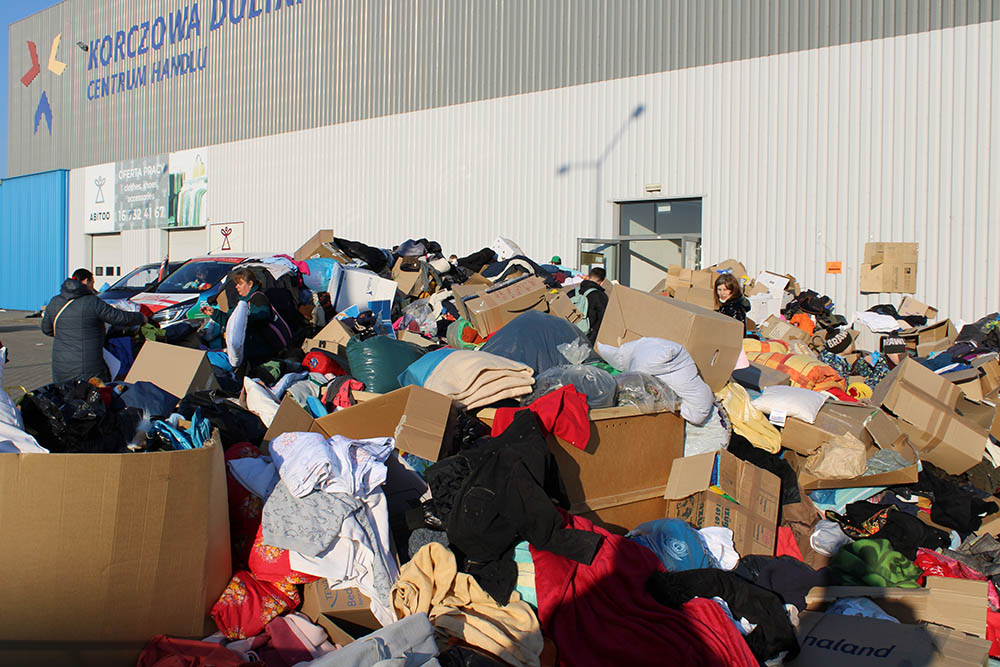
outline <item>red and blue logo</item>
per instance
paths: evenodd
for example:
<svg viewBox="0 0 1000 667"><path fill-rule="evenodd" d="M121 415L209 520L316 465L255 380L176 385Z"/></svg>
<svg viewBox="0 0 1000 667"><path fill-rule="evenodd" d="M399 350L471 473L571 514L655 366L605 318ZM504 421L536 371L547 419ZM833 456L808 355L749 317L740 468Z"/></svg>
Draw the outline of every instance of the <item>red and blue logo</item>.
<svg viewBox="0 0 1000 667"><path fill-rule="evenodd" d="M53 118L53 112L46 92L43 88L35 113L33 126L36 135L43 117L46 121L50 136L52 132ZM21 83L26 87L30 87L41 71L36 44L28 39L27 46L31 62L31 66L21 78ZM67 67L66 63L59 61L57 56L61 39L61 32L53 38L47 65L47 69L57 76L61 76Z"/></svg>

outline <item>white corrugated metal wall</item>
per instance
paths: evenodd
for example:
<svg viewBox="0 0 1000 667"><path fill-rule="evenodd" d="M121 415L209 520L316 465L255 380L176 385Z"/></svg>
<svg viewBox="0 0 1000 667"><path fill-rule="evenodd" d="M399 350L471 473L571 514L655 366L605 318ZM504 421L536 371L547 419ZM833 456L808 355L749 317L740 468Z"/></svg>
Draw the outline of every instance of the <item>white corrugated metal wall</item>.
<svg viewBox="0 0 1000 667"><path fill-rule="evenodd" d="M409 237L428 236L459 253L477 250L499 233L516 239L533 257L574 256L576 237L615 236L615 200L645 198L644 183L663 183L661 196L704 196L704 260L740 257L752 272L767 268L794 274L801 284L830 295L844 314L898 297L858 295L858 272L865 241L919 241L918 296L953 317L970 320L1000 307L1000 280L991 261L1000 251L1000 21L579 86L314 129L217 146L209 151L213 219L245 219L247 249L290 249L320 227L334 227L339 235L387 246ZM843 275L825 275L825 261L843 261ZM622 135L598 167L596 163L618 131ZM641 103L646 111L631 121L628 114ZM595 221L595 201L600 201L601 221Z"/></svg>
<svg viewBox="0 0 1000 667"><path fill-rule="evenodd" d="M898 296L858 294L858 269L866 240L920 242L917 296L954 318L969 320L1000 308L1000 282L992 259L1000 255L1000 71L1000 20L946 29L577 86L372 119L214 146L208 152L212 219L246 220L246 250L292 250L318 228L333 227L342 236L386 247L409 237L427 236L460 254L480 249L499 234L513 238L534 258L574 257L577 237L613 237L616 233L616 200L643 199L645 183L662 183L660 197L704 196L704 261L739 257L752 273L765 268L794 274L801 284L830 295L847 316L880 301L898 302ZM825 275L826 261L843 261L843 275ZM71 231L81 229L81 207L72 205ZM83 250L71 235L70 263ZM70 190L82 182L74 169ZM645 111L633 119L629 114L640 104Z"/></svg>

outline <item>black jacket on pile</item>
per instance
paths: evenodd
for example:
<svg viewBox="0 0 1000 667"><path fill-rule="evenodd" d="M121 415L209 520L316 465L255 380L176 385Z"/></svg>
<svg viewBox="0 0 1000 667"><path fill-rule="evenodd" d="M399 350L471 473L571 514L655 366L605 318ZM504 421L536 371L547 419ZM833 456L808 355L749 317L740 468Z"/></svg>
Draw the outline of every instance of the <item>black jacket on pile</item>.
<svg viewBox="0 0 1000 667"><path fill-rule="evenodd" d="M104 361L102 351L105 340L105 323L120 327L143 325L145 318L141 313L122 311L107 304L81 282L70 278L62 284L60 294L52 298L46 308L41 323L41 330L46 335L54 338L52 353L52 373L54 383L77 379L87 380L95 376L106 381L111 381L110 372Z"/></svg>
<svg viewBox="0 0 1000 667"><path fill-rule="evenodd" d="M587 317L589 324L589 330L587 337L592 346L596 343L597 334L606 311L609 302L609 298L605 290L596 282L589 280L584 280L577 288L580 294L586 294L588 305Z"/></svg>
<svg viewBox="0 0 1000 667"><path fill-rule="evenodd" d="M514 546L524 539L533 546L590 565L604 537L594 532L563 528L563 519L552 499L568 508L568 501L555 460L547 447L536 416L527 410L517 413L511 425L498 437L482 440L478 446L442 460L426 470L427 479L438 507L447 523L447 533L451 548L464 558L462 570L473 576L485 591L501 605L506 605L516 584L517 568L513 558Z"/></svg>
<svg viewBox="0 0 1000 667"><path fill-rule="evenodd" d="M647 589L655 600L668 607L678 608L693 597L711 598L720 597L726 601L735 618L745 618L758 626L745 637L749 649L761 663L775 657L782 651L788 651L787 660L798 656L799 648L795 632L780 598L773 592L756 585L731 572L711 568L672 572L654 573L647 582Z"/></svg>

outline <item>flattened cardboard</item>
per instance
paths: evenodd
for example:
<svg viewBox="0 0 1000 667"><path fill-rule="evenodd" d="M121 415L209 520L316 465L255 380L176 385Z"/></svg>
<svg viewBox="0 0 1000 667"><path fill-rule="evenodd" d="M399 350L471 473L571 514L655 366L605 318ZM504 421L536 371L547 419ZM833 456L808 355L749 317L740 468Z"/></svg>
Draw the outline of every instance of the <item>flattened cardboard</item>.
<svg viewBox="0 0 1000 667"><path fill-rule="evenodd" d="M488 336L524 312L534 310L548 311L547 289L542 279L535 276L523 276L484 288L475 286L457 285L452 289L459 314L466 319L483 336Z"/></svg>
<svg viewBox="0 0 1000 667"><path fill-rule="evenodd" d="M668 500L666 517L682 518L699 528L713 525L727 527L733 531L735 548L741 554L773 555L780 498L780 479L773 474L743 461L724 450L716 453L709 453L680 458L673 462L664 497ZM713 485L713 469L719 472Z"/></svg>
<svg viewBox="0 0 1000 667"><path fill-rule="evenodd" d="M794 417L788 417L782 431L782 446L803 455L810 455L824 442L837 436L850 433L861 440L866 420L878 409L867 405L835 402L826 402L819 411L813 425Z"/></svg>
<svg viewBox="0 0 1000 667"><path fill-rule="evenodd" d="M677 300L651 295L620 285L611 292L608 306L597 337L598 342L615 346L644 337L660 337L680 343L691 354L703 379L714 391L718 391L728 382L742 348L743 327L741 323L724 315Z"/></svg>
<svg viewBox="0 0 1000 667"><path fill-rule="evenodd" d="M927 576L925 588L889 588L854 586L841 586L817 587L810 590L806 597L807 609L811 611L824 611L835 601L842 598L863 597L869 598L885 611L903 623L912 624L927 622L947 627L986 639L987 629L988 582L935 576Z"/></svg>
<svg viewBox="0 0 1000 667"><path fill-rule="evenodd" d="M775 316L771 316L757 326L763 338L774 340L782 340L789 343L796 342L807 342L810 337L805 331Z"/></svg>
<svg viewBox="0 0 1000 667"><path fill-rule="evenodd" d="M443 440L452 414L452 400L446 396L421 387L411 385L357 404L351 407L315 420L309 430L329 436L338 435L355 438L394 437L398 451L407 452L431 461L438 460Z"/></svg>
<svg viewBox="0 0 1000 667"><path fill-rule="evenodd" d="M0 641L91 642L145 642L159 633L199 638L215 630L207 614L228 584L231 572L225 463L217 432L202 448L181 451L117 454L0 454L0 533L3 537L0 564L4 572L18 574L6 577L0 609Z"/></svg>
<svg viewBox="0 0 1000 667"><path fill-rule="evenodd" d="M897 310L899 316L908 316L912 315L925 317L929 320L933 320L937 318L938 313L937 309L921 302L910 296L905 296Z"/></svg>
<svg viewBox="0 0 1000 667"><path fill-rule="evenodd" d="M971 374L965 378L957 378L955 373L946 374L942 376L954 383L960 388L967 399L977 403L981 403L996 392L1000 384L1000 362L995 357L983 361L969 370Z"/></svg>
<svg viewBox="0 0 1000 667"><path fill-rule="evenodd" d="M865 293L906 293L911 294L916 292L916 283L917 263L890 263L877 264L862 264L860 271L860 292Z"/></svg>
<svg viewBox="0 0 1000 667"><path fill-rule="evenodd" d="M205 351L146 340L124 381L131 383L147 381L176 396L182 397L194 392L219 388Z"/></svg>
<svg viewBox="0 0 1000 667"><path fill-rule="evenodd" d="M428 348L437 345L435 341L427 338L417 333L402 329L397 332L397 339L401 341L413 343L421 347Z"/></svg>
<svg viewBox="0 0 1000 667"><path fill-rule="evenodd" d="M304 340L302 347L303 352L307 353L313 349L322 349L342 356L346 354L346 347L352 338L352 335L345 324L340 320L333 318L315 337Z"/></svg>
<svg viewBox="0 0 1000 667"><path fill-rule="evenodd" d="M684 420L673 412L642 414L635 408L609 408L590 411L591 433L587 450L581 450L557 438L548 437L548 445L555 458L566 487L571 513L583 516L612 532L625 533L643 522L661 518L665 515L666 503L663 496L673 463L683 457ZM493 409L479 411L477 417L492 425Z"/></svg>
<svg viewBox="0 0 1000 667"><path fill-rule="evenodd" d="M786 664L790 667L870 667L892 665L910 665L924 667L981 667L987 663L991 642L949 629L931 625L925 626L904 624L878 619L806 611L801 613L797 636L801 651L796 659Z"/></svg>
<svg viewBox="0 0 1000 667"><path fill-rule="evenodd" d="M981 461L985 450L987 432L977 424L959 415L954 409L962 390L911 359L906 359L889 374L875 389L871 402L892 412L898 419L898 425L922 457L952 474L961 474Z"/></svg>
<svg viewBox="0 0 1000 667"><path fill-rule="evenodd" d="M887 262L894 263L918 263L918 243L911 243L867 242L865 246L863 263L870 264L879 264Z"/></svg>

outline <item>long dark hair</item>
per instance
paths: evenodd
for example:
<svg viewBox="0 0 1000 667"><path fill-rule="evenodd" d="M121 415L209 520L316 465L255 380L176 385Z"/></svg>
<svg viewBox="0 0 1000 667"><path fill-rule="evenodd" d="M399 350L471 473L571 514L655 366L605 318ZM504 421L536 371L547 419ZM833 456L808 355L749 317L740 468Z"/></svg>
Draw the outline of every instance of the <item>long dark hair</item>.
<svg viewBox="0 0 1000 667"><path fill-rule="evenodd" d="M731 293L729 301L738 300L742 298L743 294L740 284L737 278L729 272L718 276L715 282L715 288L713 291L713 296L717 310L722 304L719 299L717 289L719 285L725 285Z"/></svg>

